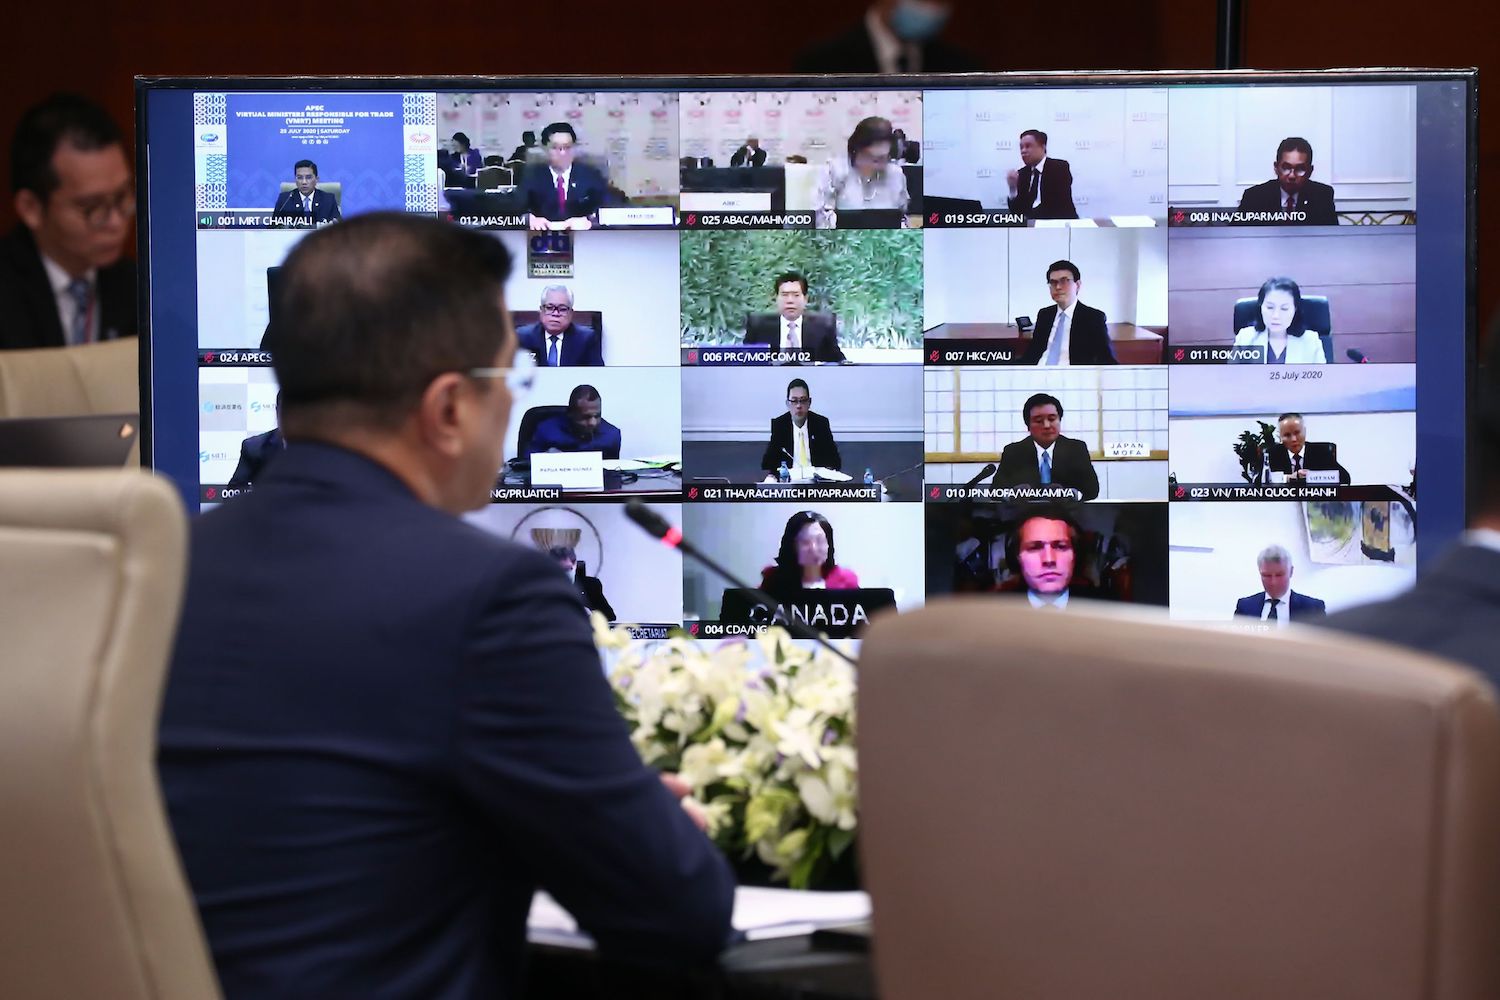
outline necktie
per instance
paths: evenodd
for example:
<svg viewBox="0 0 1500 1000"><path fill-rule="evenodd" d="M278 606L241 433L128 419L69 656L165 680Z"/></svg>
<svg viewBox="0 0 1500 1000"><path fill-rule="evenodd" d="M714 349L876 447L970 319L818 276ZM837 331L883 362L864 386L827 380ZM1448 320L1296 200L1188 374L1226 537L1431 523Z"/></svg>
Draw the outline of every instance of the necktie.
<svg viewBox="0 0 1500 1000"><path fill-rule="evenodd" d="M1028 195L1026 203L1028 207L1034 207L1038 201L1040 173L1036 168L1031 168L1031 176L1029 182Z"/></svg>
<svg viewBox="0 0 1500 1000"><path fill-rule="evenodd" d="M91 338L91 323L92 287L86 279L78 278L69 283L66 289L75 306L69 336L69 344L87 344Z"/></svg>
<svg viewBox="0 0 1500 1000"><path fill-rule="evenodd" d="M566 218L567 206L567 195L565 182L562 176L558 176L557 181L556 188L558 203L558 211Z"/></svg>
<svg viewBox="0 0 1500 1000"><path fill-rule="evenodd" d="M1295 209L1296 195L1288 193L1286 197L1285 211L1294 211Z"/></svg>
<svg viewBox="0 0 1500 1000"><path fill-rule="evenodd" d="M1049 450L1044 450L1041 455L1040 464L1040 480L1042 485L1050 485L1052 482L1052 466Z"/></svg>
<svg viewBox="0 0 1500 1000"><path fill-rule="evenodd" d="M805 427L799 432L794 431L795 447L796 454L795 461L798 466L806 466L810 464L808 458L805 439L806 435Z"/></svg>
<svg viewBox="0 0 1500 1000"><path fill-rule="evenodd" d="M310 216L312 213L312 199L308 196L303 196L304 213Z"/></svg>
<svg viewBox="0 0 1500 1000"><path fill-rule="evenodd" d="M1280 603L1280 599L1272 598L1270 601L1270 610L1266 619L1268 621L1279 621L1277 607Z"/></svg>
<svg viewBox="0 0 1500 1000"><path fill-rule="evenodd" d="M1302 460L1300 455L1295 455L1293 458L1293 472L1301 471L1302 467Z"/></svg>
<svg viewBox="0 0 1500 1000"><path fill-rule="evenodd" d="M558 367L558 344L559 336L554 334L549 336L549 344L546 363L548 367Z"/></svg>
<svg viewBox="0 0 1500 1000"><path fill-rule="evenodd" d="M797 327L798 320L789 320L787 330L787 350L796 350L800 349L800 344Z"/></svg>
<svg viewBox="0 0 1500 1000"><path fill-rule="evenodd" d="M1067 317L1065 313L1059 310L1056 321L1050 336L1048 348L1044 363L1047 367L1059 365L1064 335L1066 328Z"/></svg>

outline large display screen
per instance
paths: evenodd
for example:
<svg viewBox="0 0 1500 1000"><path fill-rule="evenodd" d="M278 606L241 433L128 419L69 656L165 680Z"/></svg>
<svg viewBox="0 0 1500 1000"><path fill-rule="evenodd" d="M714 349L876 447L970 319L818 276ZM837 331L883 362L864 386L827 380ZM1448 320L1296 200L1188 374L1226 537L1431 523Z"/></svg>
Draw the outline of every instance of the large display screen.
<svg viewBox="0 0 1500 1000"><path fill-rule="evenodd" d="M647 636L681 625L702 639L750 631L785 616L849 637L876 611L960 592L1063 609L1074 597L1169 607L1173 617L1275 628L1386 596L1411 584L1422 557L1463 530L1466 489L1467 370L1472 353L1473 76L1456 72L1314 74L722 79L470 80L141 80L140 91L146 453L198 509L236 502L280 451L274 369L263 343L282 260L306 233L368 211L393 210L450 219L501 240L516 260L505 294L521 343L540 365L532 392L517 402L491 506L470 516L482 528L551 553L589 607ZM624 515L628 499L643 500L723 565L776 600L773 606L651 540ZM1423 516L1418 546L1417 459L1421 454Z"/></svg>

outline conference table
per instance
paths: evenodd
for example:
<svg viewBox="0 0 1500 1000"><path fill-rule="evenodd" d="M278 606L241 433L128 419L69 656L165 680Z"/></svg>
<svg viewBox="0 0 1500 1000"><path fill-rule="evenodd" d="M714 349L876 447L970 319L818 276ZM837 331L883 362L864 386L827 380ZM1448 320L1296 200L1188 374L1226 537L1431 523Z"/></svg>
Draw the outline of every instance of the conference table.
<svg viewBox="0 0 1500 1000"><path fill-rule="evenodd" d="M938 325L924 332L924 341L930 345L932 341L986 341L986 347L997 350L1011 350L1013 358L1019 358L1030 345L1032 336L1022 334L1015 323L953 322ZM1106 328L1118 363L1136 365L1161 364L1167 331L1166 326L1147 326L1124 322L1109 322Z"/></svg>

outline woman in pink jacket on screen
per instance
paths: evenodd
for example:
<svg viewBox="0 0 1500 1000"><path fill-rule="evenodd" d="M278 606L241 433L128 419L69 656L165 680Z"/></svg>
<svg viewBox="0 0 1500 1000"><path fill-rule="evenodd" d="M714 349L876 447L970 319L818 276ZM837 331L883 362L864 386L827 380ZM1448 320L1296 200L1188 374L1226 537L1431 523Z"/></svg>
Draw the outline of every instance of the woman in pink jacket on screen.
<svg viewBox="0 0 1500 1000"><path fill-rule="evenodd" d="M807 589L858 589L860 585L855 572L835 564L834 532L831 523L821 514L809 510L797 512L789 519L784 530L775 563L762 571L762 589L781 602L795 600Z"/></svg>

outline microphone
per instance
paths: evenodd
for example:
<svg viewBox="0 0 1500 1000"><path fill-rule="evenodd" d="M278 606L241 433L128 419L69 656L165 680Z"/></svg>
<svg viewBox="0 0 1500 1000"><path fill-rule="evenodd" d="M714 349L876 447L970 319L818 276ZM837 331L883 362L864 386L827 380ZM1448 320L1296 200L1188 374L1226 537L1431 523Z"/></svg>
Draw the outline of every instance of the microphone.
<svg viewBox="0 0 1500 1000"><path fill-rule="evenodd" d="M1346 358L1357 363L1368 363L1368 357L1361 351L1357 349L1351 348L1346 351Z"/></svg>
<svg viewBox="0 0 1500 1000"><path fill-rule="evenodd" d="M683 554L704 565L734 586L750 593L759 605L767 609L774 608L779 602L758 588L751 588L712 558L684 539L680 529L668 522L639 499L634 498L626 502L625 510L626 516L648 533L670 547L678 548ZM857 661L840 650L818 631L803 623L789 619L782 624L793 637L815 641L852 666L858 667Z"/></svg>
<svg viewBox="0 0 1500 1000"><path fill-rule="evenodd" d="M893 487L886 486L887 481L923 467L926 462L920 462L906 468L879 478L877 482L886 487L886 492L893 496L897 494L897 490Z"/></svg>
<svg viewBox="0 0 1500 1000"><path fill-rule="evenodd" d="M986 478L991 476L997 471L997 466L994 462L985 465L983 469L965 485L965 489L973 488Z"/></svg>

